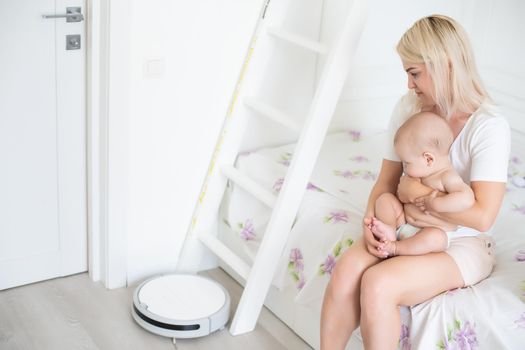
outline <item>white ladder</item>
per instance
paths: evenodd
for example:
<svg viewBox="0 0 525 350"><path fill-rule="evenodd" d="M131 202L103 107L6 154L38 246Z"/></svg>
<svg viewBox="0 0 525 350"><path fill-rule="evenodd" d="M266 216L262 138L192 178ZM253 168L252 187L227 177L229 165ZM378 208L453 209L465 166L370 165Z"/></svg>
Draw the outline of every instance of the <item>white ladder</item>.
<svg viewBox="0 0 525 350"><path fill-rule="evenodd" d="M255 326L294 220L302 200L307 185L356 51L366 17L366 0L354 0L342 29L331 47L287 31L283 28L268 25L264 15L272 15L272 23L280 23L286 12L282 1L271 2L267 0L263 7L262 14L254 34L215 150L208 171L177 267L177 271L196 272L210 250L247 282L230 327L230 334L236 335L252 331ZM276 47L274 40L281 40L327 56L324 68L303 126L298 125L292 118L253 95L264 78L264 74L254 74L266 67ZM235 168L234 164L247 123L248 116L253 114L266 117L300 134L285 180L278 196L259 185ZM247 264L217 238L213 226L228 179L273 209L263 238L252 266Z"/></svg>

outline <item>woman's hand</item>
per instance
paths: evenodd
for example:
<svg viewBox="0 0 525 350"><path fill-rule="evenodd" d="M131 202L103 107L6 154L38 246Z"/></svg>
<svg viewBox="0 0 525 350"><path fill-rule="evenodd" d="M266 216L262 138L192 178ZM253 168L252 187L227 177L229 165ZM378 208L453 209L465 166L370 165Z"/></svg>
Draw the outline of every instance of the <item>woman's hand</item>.
<svg viewBox="0 0 525 350"><path fill-rule="evenodd" d="M404 211L406 220L410 225L422 228L425 227L439 227L446 231L453 231L457 229L457 225L446 221L433 215L430 213L426 213L422 211L419 207L414 204L404 204Z"/></svg>
<svg viewBox="0 0 525 350"><path fill-rule="evenodd" d="M363 220L363 236L365 244L369 253L375 257L383 259L387 257L388 253L381 249L384 245L384 243L380 241L375 237L371 231L372 218L370 216L366 216Z"/></svg>
<svg viewBox="0 0 525 350"><path fill-rule="evenodd" d="M382 243L373 234L370 229L372 223L372 219L375 215L375 203L377 198L383 193L395 193L400 178L402 173L402 164L399 162L384 159L381 166L381 170L369 196L368 204L366 209L362 227L363 236L363 240L368 252L372 255L378 258L385 258L384 252L379 249Z"/></svg>

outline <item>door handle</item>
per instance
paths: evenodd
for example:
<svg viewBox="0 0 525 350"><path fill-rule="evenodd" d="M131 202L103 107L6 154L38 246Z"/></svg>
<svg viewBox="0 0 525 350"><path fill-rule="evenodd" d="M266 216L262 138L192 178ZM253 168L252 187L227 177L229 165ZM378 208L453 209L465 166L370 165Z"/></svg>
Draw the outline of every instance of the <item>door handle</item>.
<svg viewBox="0 0 525 350"><path fill-rule="evenodd" d="M66 14L64 14L42 15L43 18L48 19L62 18L66 18L66 22L79 22L85 19L81 11L81 7L67 7L66 10Z"/></svg>

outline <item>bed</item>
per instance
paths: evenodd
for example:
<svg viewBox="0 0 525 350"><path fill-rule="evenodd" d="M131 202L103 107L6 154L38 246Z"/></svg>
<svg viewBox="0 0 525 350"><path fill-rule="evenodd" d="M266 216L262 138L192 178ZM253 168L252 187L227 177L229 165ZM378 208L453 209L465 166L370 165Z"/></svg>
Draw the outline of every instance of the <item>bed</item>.
<svg viewBox="0 0 525 350"><path fill-rule="evenodd" d="M314 348L319 349L319 321L323 292L339 256L360 236L360 225L369 192L376 178L381 160L380 151L385 142L385 133L377 130L347 130L327 136L310 181L266 300L265 305ZM401 307L402 325L399 349L525 349L525 135L513 131L513 148L509 163L509 178L505 199L499 216L492 230L496 243L497 266L489 278L474 286L445 292L428 301L412 307ZM219 229L219 238L248 263L253 261L270 215L270 210L241 189L229 184L221 207ZM240 155L237 161L237 168L274 192L278 194L293 153L294 143L280 147L266 148ZM362 349L359 331L355 331L347 348ZM221 266L240 282L245 282L226 266Z"/></svg>

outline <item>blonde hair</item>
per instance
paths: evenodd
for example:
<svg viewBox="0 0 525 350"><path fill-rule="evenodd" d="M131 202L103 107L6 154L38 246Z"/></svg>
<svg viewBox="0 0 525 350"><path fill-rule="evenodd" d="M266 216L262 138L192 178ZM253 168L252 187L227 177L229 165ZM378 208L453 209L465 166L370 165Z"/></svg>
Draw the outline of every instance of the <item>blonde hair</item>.
<svg viewBox="0 0 525 350"><path fill-rule="evenodd" d="M463 112L472 113L485 101L491 99L483 85L475 64L473 53L466 33L459 23L449 17L441 15L431 15L415 22L412 27L407 30L398 43L396 49L401 58L406 62L420 64L424 63L433 81L435 94L434 99L440 112L448 120L454 112Z"/></svg>
<svg viewBox="0 0 525 350"><path fill-rule="evenodd" d="M445 119L436 114L429 112L419 112L412 116L400 126L395 135L394 140L394 146L402 142L408 145L416 153L430 151L442 155L447 155L453 142L453 133Z"/></svg>

